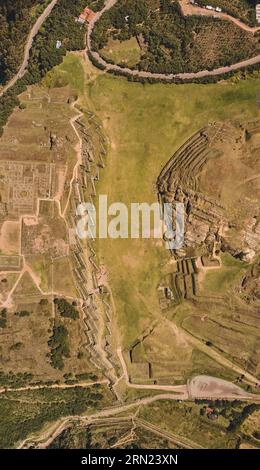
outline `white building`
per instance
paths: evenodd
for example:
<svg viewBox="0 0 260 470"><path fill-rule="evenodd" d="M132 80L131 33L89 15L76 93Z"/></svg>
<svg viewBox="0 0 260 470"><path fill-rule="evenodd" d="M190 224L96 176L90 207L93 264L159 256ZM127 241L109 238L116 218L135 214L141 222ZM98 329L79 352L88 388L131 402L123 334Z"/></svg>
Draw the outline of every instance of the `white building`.
<svg viewBox="0 0 260 470"><path fill-rule="evenodd" d="M256 19L259 24L260 22L260 4L257 4L256 7Z"/></svg>

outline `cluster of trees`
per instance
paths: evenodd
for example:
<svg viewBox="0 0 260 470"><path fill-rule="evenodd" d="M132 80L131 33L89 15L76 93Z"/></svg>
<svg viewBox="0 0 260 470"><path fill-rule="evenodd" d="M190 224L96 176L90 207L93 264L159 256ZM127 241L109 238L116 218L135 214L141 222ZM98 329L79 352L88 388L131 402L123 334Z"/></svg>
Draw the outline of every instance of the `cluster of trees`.
<svg viewBox="0 0 260 470"><path fill-rule="evenodd" d="M62 62L63 58L67 51L76 50L82 50L85 46L85 41L86 31L85 26L75 22L75 19L86 6L86 0L59 0L59 1L35 38L31 51L28 69L24 77L20 80L0 98L0 138L2 134L4 126L15 107L19 106L19 100L17 96L24 91L28 85L38 83L45 75L51 69ZM62 47L58 50L56 46L57 39L62 42ZM12 47L17 47L15 41ZM15 10L17 4L13 2ZM21 4L25 0L20 0Z"/></svg>
<svg viewBox="0 0 260 470"><path fill-rule="evenodd" d="M0 373L0 386L2 386L10 388L18 388L27 385L32 381L33 377L34 376L30 373L18 373L16 374L12 372L6 373L2 371Z"/></svg>
<svg viewBox="0 0 260 470"><path fill-rule="evenodd" d="M88 7L92 9L92 10L96 12L101 10L104 6L105 2L105 0L93 0L90 2L88 2Z"/></svg>
<svg viewBox="0 0 260 470"><path fill-rule="evenodd" d="M60 435L55 438L48 448L51 449L79 449L77 448L86 449L92 449L92 436L90 427L83 428L79 428L76 426L65 430Z"/></svg>
<svg viewBox="0 0 260 470"><path fill-rule="evenodd" d="M204 406L207 405L211 408L213 408L218 415L220 415L229 420L229 424L227 428L227 432L234 432L238 431L240 427L249 415L260 409L260 404L254 403L247 405L243 407L243 402L239 400L232 400L234 401L217 399L215 400L206 401L202 399L196 399L195 403L200 405L203 404ZM205 409L201 408L200 413L201 415L205 414L204 410Z"/></svg>
<svg viewBox="0 0 260 470"><path fill-rule="evenodd" d="M54 368L62 370L64 366L64 358L68 358L70 354L69 343L69 336L67 328L63 325L59 324L55 324L53 330L52 336L48 342L48 344L51 350L50 355L51 363Z"/></svg>
<svg viewBox="0 0 260 470"><path fill-rule="evenodd" d="M2 0L0 3L0 40L1 44L0 55L0 84L4 84L6 82L16 73L20 63L23 52L24 45L28 34L34 20L33 16L30 14L31 10L34 6L44 4L46 0L16 0L15 2L12 0Z"/></svg>
<svg viewBox="0 0 260 470"><path fill-rule="evenodd" d="M97 403L104 398L101 390L94 392L92 387L82 388L84 387L75 387L68 390L57 390L43 389L38 391L26 392L10 392L8 396L12 400L7 400L5 396L0 396L0 414L2 418L0 430L0 448L7 448L14 447L16 442L25 438L30 434L40 429L47 422L57 421L61 416L80 415L89 408L97 407ZM22 408L19 399L26 399Z"/></svg>
<svg viewBox="0 0 260 470"><path fill-rule="evenodd" d="M93 45L95 49L100 51L107 43L110 37L114 39L125 40L135 36L143 44L141 60L138 65L139 69L151 72L168 74L169 73L196 72L204 68L213 69L225 65L232 64L257 53L257 40L235 25L230 25L228 30L225 22L208 17L183 17L178 1L165 0L160 3L160 9L152 9L145 0L120 0L114 7L105 14L97 24L93 32ZM210 38L214 35L216 41L212 42ZM205 48L200 47L204 44L205 40Z"/></svg>
<svg viewBox="0 0 260 470"><path fill-rule="evenodd" d="M87 372L85 373L77 374L75 375L76 379L80 381L89 380L95 381L99 378L96 375L91 372Z"/></svg>
<svg viewBox="0 0 260 470"><path fill-rule="evenodd" d="M58 310L59 314L63 317L67 318L71 318L75 320L78 318L79 318L79 314L77 310L74 305L69 303L66 299L62 298L55 298L54 300L54 304L55 304Z"/></svg>
<svg viewBox="0 0 260 470"><path fill-rule="evenodd" d="M14 316L15 315L19 317L25 317L30 316L30 312L26 310L23 310L15 312Z"/></svg>
<svg viewBox="0 0 260 470"><path fill-rule="evenodd" d="M1 310L0 315L0 328L5 328L7 324L7 309L5 308Z"/></svg>
<svg viewBox="0 0 260 470"><path fill-rule="evenodd" d="M120 0L113 8L103 15L100 21L96 25L92 35L92 45L94 49L98 50L104 47L107 43L109 36L108 31L111 27L115 29L115 38L122 40L126 40L142 32L141 24L147 19L149 12L149 6L147 0ZM129 19L126 21L126 17Z"/></svg>
<svg viewBox="0 0 260 470"><path fill-rule="evenodd" d="M252 26L256 25L256 11L255 7L259 0L201 0L197 0L197 2L200 6L204 7L209 4L215 7L221 7L223 11L233 16L238 18Z"/></svg>
<svg viewBox="0 0 260 470"><path fill-rule="evenodd" d="M253 403L253 404L246 405L240 413L236 413L232 420L231 420L229 425L226 431L233 432L237 431L246 419L254 412L260 409L260 404Z"/></svg>
<svg viewBox="0 0 260 470"><path fill-rule="evenodd" d="M77 374L69 373L64 374L63 377L66 384L76 384L82 381L86 381L87 380L91 381L95 381L99 378L96 375L90 372L86 372L86 373ZM99 384L95 384L98 386L99 388Z"/></svg>

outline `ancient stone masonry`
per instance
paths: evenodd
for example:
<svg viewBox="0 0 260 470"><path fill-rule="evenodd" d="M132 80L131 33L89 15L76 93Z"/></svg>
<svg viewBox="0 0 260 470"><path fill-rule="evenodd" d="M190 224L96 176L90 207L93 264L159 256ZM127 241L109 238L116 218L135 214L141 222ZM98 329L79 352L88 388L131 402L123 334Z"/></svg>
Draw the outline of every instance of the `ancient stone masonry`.
<svg viewBox="0 0 260 470"><path fill-rule="evenodd" d="M136 382L135 373L138 369L138 375L142 375L142 382L145 378L145 380L155 384L155 377L153 377L152 364L146 361L144 357L140 358L140 357L137 351L142 345L145 339L153 332L157 323L156 321L151 325L144 331L140 335L130 346L128 350L128 358L131 365L130 369L132 373L129 377L130 382Z"/></svg>
<svg viewBox="0 0 260 470"><path fill-rule="evenodd" d="M253 265L242 279L241 284L238 288L238 294L245 302L245 303L249 305L255 309L257 315L258 315L260 306L260 263L258 262Z"/></svg>
<svg viewBox="0 0 260 470"><path fill-rule="evenodd" d="M0 161L0 196L1 200L0 213L0 218L16 218L24 214L34 214L36 210L37 198L52 198L55 191L55 164L51 164L27 162Z"/></svg>
<svg viewBox="0 0 260 470"><path fill-rule="evenodd" d="M158 291L159 300L162 310L166 310L184 298L188 299L197 295L197 280L198 266L203 269L220 266L220 251L227 251L232 255L246 261L251 261L259 250L260 230L257 191L253 194L250 185L257 181L256 171L259 167L260 131L260 122L251 122L244 125L238 122L226 123L218 123L214 122L201 129L195 134L176 152L163 169L157 180L157 189L160 202L172 204L174 215L176 203L180 202L184 203L185 211L185 238L184 247L171 253L177 261L174 272L166 277L159 286Z"/></svg>
<svg viewBox="0 0 260 470"><path fill-rule="evenodd" d="M101 270L99 266L95 248L95 241L90 239L81 241L75 234L75 230L77 222L76 209L78 204L84 202L93 203L97 193L96 184L100 178L100 170L105 167L104 160L106 153L106 142L104 138L100 127L92 113L86 112L84 116L77 119L75 123L76 128L81 140L81 162L77 178L73 184L73 191L70 203L69 214L67 214L67 220L69 221L72 244L71 248L73 263L73 270L79 297L82 299L82 308L84 315L85 331L87 339L86 346L90 353L91 359L95 366L105 371L108 378L113 381L115 379L114 366L113 362L114 358L110 345L111 331L112 309L110 304L108 290L102 285L99 274Z"/></svg>

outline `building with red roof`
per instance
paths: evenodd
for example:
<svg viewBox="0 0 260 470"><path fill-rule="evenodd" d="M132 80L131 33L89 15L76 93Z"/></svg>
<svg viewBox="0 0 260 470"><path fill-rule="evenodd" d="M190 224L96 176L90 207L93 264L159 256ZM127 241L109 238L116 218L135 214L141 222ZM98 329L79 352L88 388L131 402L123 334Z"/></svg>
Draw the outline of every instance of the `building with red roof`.
<svg viewBox="0 0 260 470"><path fill-rule="evenodd" d="M90 8L86 7L82 13L80 15L77 21L82 24L84 24L85 22L89 22L88 23L94 19L96 15L96 13L92 10Z"/></svg>

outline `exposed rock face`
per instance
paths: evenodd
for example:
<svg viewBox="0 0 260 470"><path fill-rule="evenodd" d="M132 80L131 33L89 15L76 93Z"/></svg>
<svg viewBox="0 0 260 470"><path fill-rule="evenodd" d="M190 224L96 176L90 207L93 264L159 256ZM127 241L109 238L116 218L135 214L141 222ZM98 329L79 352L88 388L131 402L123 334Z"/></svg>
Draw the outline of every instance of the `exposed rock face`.
<svg viewBox="0 0 260 470"><path fill-rule="evenodd" d="M185 206L185 245L181 256L194 256L206 254L214 254L215 249L221 249L247 262L251 262L259 251L260 245L260 220L259 207L260 191L259 187L260 169L260 122L253 122L242 125L237 122L231 123L211 123L191 137L173 156L162 171L157 182L158 190L161 202L170 202L174 207L176 202L183 202Z"/></svg>

